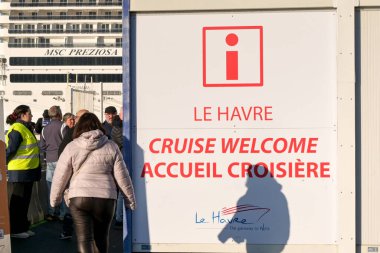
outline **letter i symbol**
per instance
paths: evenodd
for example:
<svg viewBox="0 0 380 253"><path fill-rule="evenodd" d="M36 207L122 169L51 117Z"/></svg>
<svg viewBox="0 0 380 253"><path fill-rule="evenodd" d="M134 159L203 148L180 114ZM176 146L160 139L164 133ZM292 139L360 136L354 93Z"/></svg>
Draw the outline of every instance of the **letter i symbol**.
<svg viewBox="0 0 380 253"><path fill-rule="evenodd" d="M238 80L238 51L226 51L226 79L229 80ZM231 33L226 36L226 43L230 46L235 46L238 42L238 37L235 33Z"/></svg>

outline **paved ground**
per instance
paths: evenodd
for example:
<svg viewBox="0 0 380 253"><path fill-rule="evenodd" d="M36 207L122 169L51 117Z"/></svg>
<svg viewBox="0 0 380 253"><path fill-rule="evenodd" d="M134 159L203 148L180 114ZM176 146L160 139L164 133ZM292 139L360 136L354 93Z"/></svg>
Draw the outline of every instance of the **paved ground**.
<svg viewBox="0 0 380 253"><path fill-rule="evenodd" d="M60 240L59 237L62 227L62 223L59 221L53 221L51 222L43 222L33 227L32 229L36 234L35 236L25 239L20 239L12 238L11 241L12 253L52 253L50 252L59 253L72 253L76 252L76 241L75 234L71 240ZM110 238L110 242L109 253L123 253L122 242L122 229L116 229L111 225Z"/></svg>

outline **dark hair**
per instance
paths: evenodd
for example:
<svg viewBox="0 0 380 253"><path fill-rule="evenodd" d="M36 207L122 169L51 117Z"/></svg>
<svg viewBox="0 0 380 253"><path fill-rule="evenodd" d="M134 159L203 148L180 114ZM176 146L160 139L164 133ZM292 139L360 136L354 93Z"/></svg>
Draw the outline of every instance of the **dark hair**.
<svg viewBox="0 0 380 253"><path fill-rule="evenodd" d="M50 118L49 116L49 112L48 109L45 109L42 115L44 119L45 118Z"/></svg>
<svg viewBox="0 0 380 253"><path fill-rule="evenodd" d="M117 114L117 111L115 107L113 106L109 106L105 108L105 113L110 114Z"/></svg>
<svg viewBox="0 0 380 253"><path fill-rule="evenodd" d="M93 130L97 130L97 129L101 130L105 135L105 131L100 121L96 115L88 112L89 113L84 113L80 118L78 122L75 126L73 135L73 139L77 138L82 134L85 132L86 132Z"/></svg>
<svg viewBox="0 0 380 253"><path fill-rule="evenodd" d="M15 108L12 114L8 115L6 119L6 123L11 125L16 122L16 120L20 118L22 114L25 114L30 111L30 107L26 105L19 105L19 106Z"/></svg>

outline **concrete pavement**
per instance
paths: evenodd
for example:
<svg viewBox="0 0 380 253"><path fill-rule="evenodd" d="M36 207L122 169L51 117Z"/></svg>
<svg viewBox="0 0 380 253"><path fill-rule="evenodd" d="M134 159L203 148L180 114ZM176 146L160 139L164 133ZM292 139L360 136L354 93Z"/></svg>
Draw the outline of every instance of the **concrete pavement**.
<svg viewBox="0 0 380 253"><path fill-rule="evenodd" d="M31 230L35 232L36 235L26 239L21 239L11 238L11 247L12 253L52 253L50 252L59 253L72 253L76 252L76 241L75 232L72 239L64 240L60 240L59 236L62 229L62 223L59 221L54 221L46 222L44 221L34 226ZM110 240L109 253L123 253L122 229L115 229L112 224L110 232Z"/></svg>

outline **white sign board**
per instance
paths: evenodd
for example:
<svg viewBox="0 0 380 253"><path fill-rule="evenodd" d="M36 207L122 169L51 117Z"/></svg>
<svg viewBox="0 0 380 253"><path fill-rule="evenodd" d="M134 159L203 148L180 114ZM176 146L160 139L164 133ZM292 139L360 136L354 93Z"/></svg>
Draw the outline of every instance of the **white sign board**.
<svg viewBox="0 0 380 253"><path fill-rule="evenodd" d="M135 55L133 66L136 91L137 145L134 150L133 171L139 207L134 214L133 243L144 245L173 244L216 244L220 245L281 244L335 244L337 239L336 216L337 209L336 144L336 12L320 11L223 12L136 14L133 21L134 33L132 49Z"/></svg>

